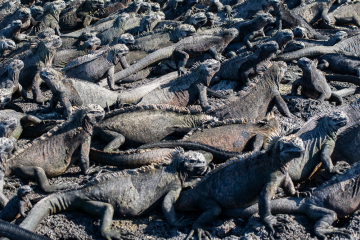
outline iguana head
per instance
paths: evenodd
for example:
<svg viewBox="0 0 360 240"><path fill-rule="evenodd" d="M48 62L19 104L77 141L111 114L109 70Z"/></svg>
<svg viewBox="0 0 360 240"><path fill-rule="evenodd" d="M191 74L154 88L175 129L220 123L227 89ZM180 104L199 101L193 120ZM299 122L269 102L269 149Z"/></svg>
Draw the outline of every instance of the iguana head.
<svg viewBox="0 0 360 240"><path fill-rule="evenodd" d="M19 20L22 20L20 21L25 22L31 18L31 10L28 8L23 7L19 9L18 12L18 16Z"/></svg>
<svg viewBox="0 0 360 240"><path fill-rule="evenodd" d="M36 18L44 13L44 9L40 6L38 6L32 5L30 9L31 10L31 14L34 19Z"/></svg>
<svg viewBox="0 0 360 240"><path fill-rule="evenodd" d="M267 13L260 13L262 14L255 15L255 17L253 21L253 24L258 25L258 27L264 26L271 23L275 23L276 20L271 14Z"/></svg>
<svg viewBox="0 0 360 240"><path fill-rule="evenodd" d="M92 50L96 50L101 44L101 40L99 38L95 37L91 38L85 42L84 41L83 47L86 49Z"/></svg>
<svg viewBox="0 0 360 240"><path fill-rule="evenodd" d="M151 31L152 27L152 24L159 20L158 16L155 14L151 13L151 14L145 16L141 21L141 25L142 27L146 27L146 31Z"/></svg>
<svg viewBox="0 0 360 240"><path fill-rule="evenodd" d="M19 60L20 59L16 59L12 61L7 67L7 71L10 72L20 72L21 70L24 66L24 65L23 61Z"/></svg>
<svg viewBox="0 0 360 240"><path fill-rule="evenodd" d="M15 31L20 30L22 27L22 21L20 20L16 20L11 23L11 28Z"/></svg>
<svg viewBox="0 0 360 240"><path fill-rule="evenodd" d="M290 41L293 40L294 36L293 32L291 30L287 29L283 30L281 30L276 33L275 37L276 41L281 49L282 48Z"/></svg>
<svg viewBox="0 0 360 240"><path fill-rule="evenodd" d="M104 0L91 0L91 4L93 9L100 9L104 8Z"/></svg>
<svg viewBox="0 0 360 240"><path fill-rule="evenodd" d="M279 46L277 42L275 41L270 41L266 43L262 45L261 45L258 51L260 51L260 55L259 57L267 58L275 54L278 54L279 52Z"/></svg>
<svg viewBox="0 0 360 240"><path fill-rule="evenodd" d="M139 13L137 14L145 13L151 10L151 4L147 2L142 2L139 9L137 13Z"/></svg>
<svg viewBox="0 0 360 240"><path fill-rule="evenodd" d="M42 41L47 49L51 50L55 50L59 48L62 44L62 40L61 40L60 36L56 35L52 35L48 37L47 37Z"/></svg>
<svg viewBox="0 0 360 240"><path fill-rule="evenodd" d="M16 49L16 45L14 41L10 39L1 39L0 42L0 52L7 50L14 50Z"/></svg>
<svg viewBox="0 0 360 240"><path fill-rule="evenodd" d="M202 76L206 76L202 83L206 86L209 86L212 78L215 74L217 72L220 70L221 65L219 61L212 59L208 59L201 63L198 69L201 73Z"/></svg>
<svg viewBox="0 0 360 240"><path fill-rule="evenodd" d="M0 140L0 170L4 172L5 172L5 168L7 159L8 159L12 152L14 148L14 142L9 139L5 137L1 137Z"/></svg>
<svg viewBox="0 0 360 240"><path fill-rule="evenodd" d="M223 29L220 34L222 37L223 35L224 40L228 43L229 43L233 40L239 35L239 31L235 28L231 28L227 29Z"/></svg>
<svg viewBox="0 0 360 240"><path fill-rule="evenodd" d="M204 25L207 21L207 17L205 13L201 12L197 13L191 16L187 22L187 23L192 25L197 29Z"/></svg>
<svg viewBox="0 0 360 240"><path fill-rule="evenodd" d="M11 101L12 93L12 89L4 88L0 88L0 109L2 109Z"/></svg>
<svg viewBox="0 0 360 240"><path fill-rule="evenodd" d="M310 69L312 67L316 68L315 67L315 65L313 61L308 58L304 57L303 57L299 59L298 62L298 66L303 70Z"/></svg>
<svg viewBox="0 0 360 240"><path fill-rule="evenodd" d="M293 33L295 38L302 38L307 39L308 37L308 30L305 28L301 27L297 27L293 29Z"/></svg>
<svg viewBox="0 0 360 240"><path fill-rule="evenodd" d="M38 34L38 38L40 39L44 39L53 35L55 35L55 30L51 28L49 28L49 27L45 29Z"/></svg>
<svg viewBox="0 0 360 240"><path fill-rule="evenodd" d="M324 118L326 119L323 119L327 122L329 127L334 131L336 131L347 124L348 120L348 118L347 116L344 112L340 111L335 111L333 112L325 115Z"/></svg>
<svg viewBox="0 0 360 240"><path fill-rule="evenodd" d="M330 42L331 40L333 44L335 44L348 37L348 34L344 31L340 31L338 32L333 36L331 37Z"/></svg>
<svg viewBox="0 0 360 240"><path fill-rule="evenodd" d="M109 54L109 56L110 58L112 57L112 59L111 59L107 59L112 62L112 63L116 65L120 60L121 58L122 57L129 53L129 51L128 47L124 44L116 44L111 48L111 52L112 54Z"/></svg>
<svg viewBox="0 0 360 240"><path fill-rule="evenodd" d="M85 117L90 123L95 124L95 123L100 121L104 118L105 114L105 113L104 109L100 106L95 104L90 104L85 108L84 115L85 113Z"/></svg>
<svg viewBox="0 0 360 240"><path fill-rule="evenodd" d="M60 80L62 79L62 75L61 72L59 72L49 67L48 68L44 68L40 73L40 76L43 81L49 86L51 90L55 92L55 91L59 90L61 85Z"/></svg>
<svg viewBox="0 0 360 240"><path fill-rule="evenodd" d="M183 171L185 171L186 172L188 176L201 176L205 174L208 170L209 166L207 161L206 161L205 157L202 153L194 151L188 151L180 155L181 159L182 157L182 165Z"/></svg>
<svg viewBox="0 0 360 240"><path fill-rule="evenodd" d="M158 3L151 3L151 10L154 12L159 12L161 9L160 4Z"/></svg>
<svg viewBox="0 0 360 240"><path fill-rule="evenodd" d="M26 197L28 194L32 192L32 188L28 185L23 185L25 186L22 186L18 189L17 194L18 197L22 199Z"/></svg>
<svg viewBox="0 0 360 240"><path fill-rule="evenodd" d="M305 151L305 147L303 142L300 138L295 136L295 135L290 135L288 136L282 137L276 141L275 146L275 150L279 155L279 160L284 164L291 161L292 159L301 157Z"/></svg>
<svg viewBox="0 0 360 240"><path fill-rule="evenodd" d="M6 118L0 121L0 137L5 137L10 138L13 132L16 128L18 126L19 122L15 117L6 117Z"/></svg>
<svg viewBox="0 0 360 240"><path fill-rule="evenodd" d="M117 43L120 44L131 45L135 43L135 39L133 35L129 33L125 33L121 35L120 36L117 40Z"/></svg>

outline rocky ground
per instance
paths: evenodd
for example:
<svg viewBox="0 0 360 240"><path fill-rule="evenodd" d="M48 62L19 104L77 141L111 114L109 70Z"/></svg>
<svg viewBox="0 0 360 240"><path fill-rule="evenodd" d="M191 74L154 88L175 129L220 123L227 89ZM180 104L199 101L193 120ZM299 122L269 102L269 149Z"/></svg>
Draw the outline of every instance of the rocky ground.
<svg viewBox="0 0 360 240"><path fill-rule="evenodd" d="M218 218L208 229L214 239L317 239L313 232L313 228L314 222L302 215L278 215L278 220L284 223L283 227L277 228L275 236L271 236L259 220L259 216L254 216L249 219L240 219ZM52 239L74 239L83 240L102 239L99 230L99 220L96 216L92 216L82 212L67 212L45 218L40 225L36 232ZM155 210L143 217L129 219L127 218L114 218L113 224L113 228L120 228L127 232L132 232L132 239L184 239L191 229L191 226L180 229L167 224L161 210ZM313 100L304 100L299 97L290 96L291 87L291 83L301 76L301 71L296 64L290 63L288 66L288 70L280 87L283 97L287 103L292 114L305 120L311 115L308 113L320 103ZM70 182L77 183L79 187L85 184L89 181L97 176L97 174L87 176L81 175L79 167L73 165L66 173L59 177L50 179L50 183ZM23 184L28 184L32 186L35 192L29 195L33 205L46 195L40 192L35 182L22 181L15 177L7 180L8 186L4 191L5 195L10 198L16 194L16 189ZM38 112L39 105L32 103L26 103L20 98L14 102L26 112L44 119L50 118L55 119L60 118L62 110L58 107L54 112ZM352 232L355 240L360 238L360 214L355 214L336 223L334 227L344 227ZM229 95L234 94L230 89L234 83L223 81L212 88L220 90ZM345 87L353 86L352 84L348 84L333 82L330 87L334 90L339 90ZM179 213L179 217L184 216L185 218L196 219L199 213ZM344 99L344 104L359 98L360 94L355 94ZM122 88L132 87L136 85L145 83L149 80L144 80L140 82L129 84L124 84ZM22 139L18 141L20 147L26 144L31 139ZM209 102L213 106L220 103L218 99L210 99ZM111 167L107 167L103 170L111 171L120 170L120 168ZM50 98L52 93L48 90L42 89L45 95ZM331 236L331 240L346 239L341 236ZM20 218L14 223L18 224L24 219ZM45 103L45 107L49 106L49 101ZM331 104L326 102L325 104L331 106ZM32 97L30 92L29 97Z"/></svg>

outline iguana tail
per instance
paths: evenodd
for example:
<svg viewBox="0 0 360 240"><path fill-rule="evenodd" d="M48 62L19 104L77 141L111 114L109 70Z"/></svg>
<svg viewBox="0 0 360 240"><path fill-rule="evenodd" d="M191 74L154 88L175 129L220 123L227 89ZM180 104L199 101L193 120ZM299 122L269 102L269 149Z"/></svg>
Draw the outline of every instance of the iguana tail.
<svg viewBox="0 0 360 240"><path fill-rule="evenodd" d="M287 61L296 60L303 57L312 57L319 56L325 54L331 53L335 53L335 48L332 46L317 46L315 47L310 47L291 52L282 54L277 56L275 60L280 61Z"/></svg>
<svg viewBox="0 0 360 240"><path fill-rule="evenodd" d="M305 202L305 198L297 198L294 197L290 198L283 198L279 199L271 200L271 213L274 214L289 214L300 213L304 212ZM238 208L230 209L222 209L221 214L227 217L244 218L249 218L254 214L259 212L258 204L257 203L250 206Z"/></svg>
<svg viewBox="0 0 360 240"><path fill-rule="evenodd" d="M40 222L47 216L51 215L71 209L75 209L77 206L81 206L81 200L79 196L81 194L77 194L78 191L67 191L65 192L53 194L44 198L35 205L21 224L19 225L20 227L30 231L35 231Z"/></svg>
<svg viewBox="0 0 360 240"><path fill-rule="evenodd" d="M325 76L327 81L334 81L345 82L352 83L356 85L360 86L360 78L355 76L347 75L336 74L332 75L327 75Z"/></svg>
<svg viewBox="0 0 360 240"><path fill-rule="evenodd" d="M135 73L152 64L157 62L168 58L171 57L174 51L174 46L170 46L156 51L152 53L141 59L141 60L127 68L119 72L114 75L114 81L117 82Z"/></svg>
<svg viewBox="0 0 360 240"><path fill-rule="evenodd" d="M3 237L8 237L14 240L25 240L23 239L30 240L50 240L49 238L33 233L27 230L13 224L0 220L0 235Z"/></svg>
<svg viewBox="0 0 360 240"><path fill-rule="evenodd" d="M212 154L214 158L214 162L217 163L221 163L225 161L230 158L237 156L241 154L241 152L235 152L225 151L205 144L197 142L189 141L178 141L176 140L172 141L168 140L170 141L166 141L155 143L146 144L139 147L138 149L155 148L155 147L168 148L183 147L181 148L192 150L200 150L208 152Z"/></svg>

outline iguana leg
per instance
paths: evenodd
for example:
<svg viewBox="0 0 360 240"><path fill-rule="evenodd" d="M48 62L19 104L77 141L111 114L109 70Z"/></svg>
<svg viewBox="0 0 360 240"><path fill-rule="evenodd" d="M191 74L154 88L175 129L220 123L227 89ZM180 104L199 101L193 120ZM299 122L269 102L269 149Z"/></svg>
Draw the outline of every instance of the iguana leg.
<svg viewBox="0 0 360 240"><path fill-rule="evenodd" d="M28 101L27 93L25 89L19 84L18 89L19 90L17 90L24 99L26 101Z"/></svg>
<svg viewBox="0 0 360 240"><path fill-rule="evenodd" d="M211 54L213 58L217 60L222 62L222 61L226 60L224 59L226 58L219 53L217 51L215 47L213 47L209 49L209 53Z"/></svg>
<svg viewBox="0 0 360 240"><path fill-rule="evenodd" d="M33 98L34 102L38 103L43 104L44 99L40 89L41 80L42 81L40 77L39 72L37 72L33 80L32 84Z"/></svg>
<svg viewBox="0 0 360 240"><path fill-rule="evenodd" d="M275 96L274 98L275 102L275 104L277 108L282 115L287 117L291 117L291 114L286 103L280 95L279 96Z"/></svg>
<svg viewBox="0 0 360 240"><path fill-rule="evenodd" d="M116 88L114 82L114 68L116 67L112 66L107 72L107 79L108 85L111 90L116 90Z"/></svg>
<svg viewBox="0 0 360 240"><path fill-rule="evenodd" d="M332 152L333 152L335 143L332 141L328 143L327 143L323 146L323 150L321 152L321 161L323 165L323 166L328 173L337 174L342 174L346 169L350 167L350 165L348 164L342 164L336 165L336 169L333 165L331 158Z"/></svg>
<svg viewBox="0 0 360 240"><path fill-rule="evenodd" d="M207 94L207 87L202 84L197 84L197 87L199 92L199 96L200 104L204 112L208 110L209 110L210 107L208 103Z"/></svg>
<svg viewBox="0 0 360 240"><path fill-rule="evenodd" d="M317 66L317 68L321 70L325 69L329 67L329 62L325 60L322 60Z"/></svg>
<svg viewBox="0 0 360 240"><path fill-rule="evenodd" d="M173 55L177 60L178 58L178 74L181 75L185 73L185 67L187 62L189 58L189 56L186 52L178 50L175 50L173 54Z"/></svg>
<svg viewBox="0 0 360 240"><path fill-rule="evenodd" d="M58 103L58 101L57 97L56 97L53 95L50 101L49 111L50 110L51 110L55 109Z"/></svg>
<svg viewBox="0 0 360 240"><path fill-rule="evenodd" d="M243 42L249 51L253 51L254 50L252 44L249 42L252 40L256 37L264 34L263 31L264 30L258 30L260 31L255 31L245 36L244 40L243 41Z"/></svg>
<svg viewBox="0 0 360 240"><path fill-rule="evenodd" d="M252 68L248 69L248 70L241 73L241 79L245 87L246 86L250 83L250 77L255 75L256 73L255 69Z"/></svg>
<svg viewBox="0 0 360 240"><path fill-rule="evenodd" d="M109 139L111 142L106 145L104 149L105 152L113 152L117 150L125 141L125 137L121 134L117 132L106 130L102 130L100 136L103 141L107 141L108 143Z"/></svg>
<svg viewBox="0 0 360 240"><path fill-rule="evenodd" d="M192 227L191 231L188 235L186 239L186 240L190 239L194 235L195 231L197 231L199 240L206 239L203 237L209 237L207 238L211 239L211 237L210 233L204 230L203 231L203 227L212 222L221 214L221 207L216 201L209 199L199 199L198 205L201 211L204 211L200 216L195 222Z"/></svg>
<svg viewBox="0 0 360 240"><path fill-rule="evenodd" d="M64 97L65 98L60 98L60 102L63 107L65 108L64 110L64 114L65 118L67 118L71 115L72 111L72 106L70 100L68 98Z"/></svg>
<svg viewBox="0 0 360 240"><path fill-rule="evenodd" d="M123 68L124 69L128 68L130 66L127 61L125 56L121 56L120 58L120 62Z"/></svg>
<svg viewBox="0 0 360 240"><path fill-rule="evenodd" d="M331 226L337 219L337 213L329 209L324 208L313 205L309 205L309 206L306 211L306 215L310 218L317 221L314 227L315 233L319 238L323 239L327 239L326 235L337 234L341 234L351 239L351 232L347 230L335 228Z"/></svg>
<svg viewBox="0 0 360 240"><path fill-rule="evenodd" d="M180 186L179 187L168 192L164 199L162 203L162 209L168 223L173 226L185 226L189 223L186 221L182 221L181 219L177 219L174 207L174 204L178 198L182 190Z"/></svg>
<svg viewBox="0 0 360 240"><path fill-rule="evenodd" d="M39 167L26 166L22 166L14 169L14 172L18 177L28 179L36 179L37 183L38 183L41 190L45 192L49 193L53 192L70 188L74 186L75 186L75 184L69 183L64 184L50 185L48 181L48 179L45 173L44 169L43 169Z"/></svg>
<svg viewBox="0 0 360 240"><path fill-rule="evenodd" d="M301 79L298 79L294 81L292 85L291 94L293 95L297 95L299 86L301 85Z"/></svg>
<svg viewBox="0 0 360 240"><path fill-rule="evenodd" d="M0 208L3 209L9 201L9 199L5 196L3 192L4 185L5 181L4 183L4 178L5 174L2 172L0 172Z"/></svg>
<svg viewBox="0 0 360 240"><path fill-rule="evenodd" d="M342 105L343 101L341 96L337 94L332 92L331 97L329 99L330 102L335 102L336 104L336 106Z"/></svg>
<svg viewBox="0 0 360 240"><path fill-rule="evenodd" d="M255 134L254 140L251 147L251 151L260 151L263 145L264 140L264 136L261 134L257 134L256 136Z"/></svg>
<svg viewBox="0 0 360 240"><path fill-rule="evenodd" d="M110 240L113 239L119 239L117 240L126 239L131 239L122 235L124 235L128 234L126 233L122 233L122 231L120 230L111 230L111 223L113 218L114 210L112 204L96 201L88 201L81 205L82 209L86 212L93 215L101 216L100 223L100 227L101 235L105 238Z"/></svg>

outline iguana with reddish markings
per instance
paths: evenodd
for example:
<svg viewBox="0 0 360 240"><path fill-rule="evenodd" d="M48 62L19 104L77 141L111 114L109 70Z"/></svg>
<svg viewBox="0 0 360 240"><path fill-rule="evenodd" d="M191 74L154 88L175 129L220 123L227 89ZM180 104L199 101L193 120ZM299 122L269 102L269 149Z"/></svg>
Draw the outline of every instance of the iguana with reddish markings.
<svg viewBox="0 0 360 240"><path fill-rule="evenodd" d="M172 152L168 159L161 164L154 164L134 170L126 170L104 175L90 183L82 189L64 192L51 195L43 199L36 204L25 220L21 223L20 227L34 232L38 225L46 216L66 211L83 210L88 213L101 216L100 225L100 231L102 236L107 239L128 239L127 233L125 233L120 230L112 230L111 227L113 216L126 217L133 217L146 214L155 207L161 204L165 216L169 223L174 226L183 226L187 221L175 220L169 217L173 214L174 210L172 206L178 197L183 188L193 186L201 176L208 172L209 167L204 157L201 153L191 151L188 152L178 149Z"/></svg>
<svg viewBox="0 0 360 240"><path fill-rule="evenodd" d="M99 137L108 144L103 150L108 152L115 151L122 145L131 146L139 146L146 143L157 142L173 134L177 134L184 135L192 129L200 126L205 122L213 120L215 118L200 112L191 112L189 109L166 105L150 105L146 106L137 106L129 107L113 111L105 115L105 117L94 130L94 134L93 137Z"/></svg>
<svg viewBox="0 0 360 240"><path fill-rule="evenodd" d="M295 190L293 183L287 172L289 163L293 158L301 156L304 151L304 144L300 138L291 135L289 136L275 139L266 150L248 153L229 160L202 178L202 180L191 189L181 193L174 206L176 210L185 211L192 211L197 210L203 212L193 225L192 229L187 238L188 240L197 231L199 239L211 238L210 233L204 230L205 226L213 221L220 215L223 210L248 206L258 202L260 206L260 217L264 224L273 231L273 225L276 225L276 220L271 213L271 209L269 204L276 191L280 186L284 188L285 192L292 196L299 194ZM175 212L171 219L176 219Z"/></svg>
<svg viewBox="0 0 360 240"><path fill-rule="evenodd" d="M55 177L61 175L76 160L77 150L80 149L80 166L84 174L90 173L89 162L90 141L95 123L104 117L104 111L100 106L94 105L89 105L88 107L79 109L75 111L70 120L56 127L40 137L28 144L22 149L18 151L8 159L1 159L2 166L5 170L5 176L16 175L21 178L36 179L41 190L47 192L52 192L68 188L72 184L54 185L49 185L48 181L48 177Z"/></svg>
<svg viewBox="0 0 360 240"><path fill-rule="evenodd" d="M132 65L128 68L120 72L116 80L118 81L152 64L170 57L174 57L177 61L179 75L184 73L184 67L186 64L189 57L192 56L200 55L205 52L209 52L217 61L222 59L221 53L226 47L238 34L238 30L230 28L232 29L224 29L220 35L196 35L187 37L183 39L177 43L173 45L156 51L150 54L135 64Z"/></svg>
<svg viewBox="0 0 360 240"><path fill-rule="evenodd" d="M264 118L268 112L270 112L275 105L282 115L289 117L291 114L285 102L280 95L279 86L280 82L284 75L287 69L286 63L282 62L275 62L260 76L258 76L254 84L241 90L234 99L229 99L227 102L220 106L215 107L207 113L221 120L235 118L243 118L247 120L260 120Z"/></svg>

